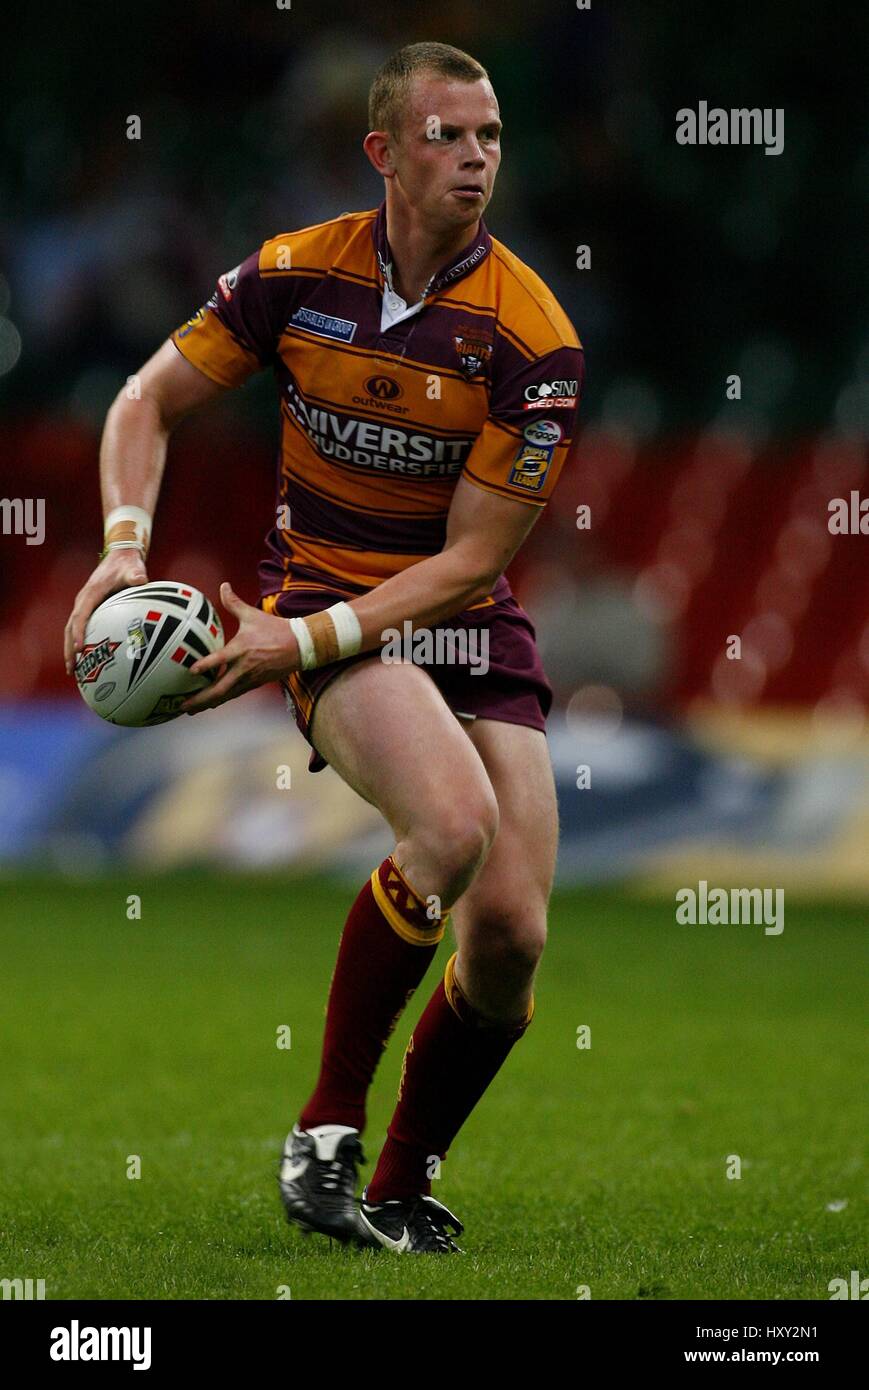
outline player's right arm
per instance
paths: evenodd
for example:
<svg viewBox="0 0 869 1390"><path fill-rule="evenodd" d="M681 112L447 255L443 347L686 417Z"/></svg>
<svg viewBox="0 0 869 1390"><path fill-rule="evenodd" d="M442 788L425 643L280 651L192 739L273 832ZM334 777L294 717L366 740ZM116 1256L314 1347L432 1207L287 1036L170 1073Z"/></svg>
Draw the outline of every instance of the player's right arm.
<svg viewBox="0 0 869 1390"><path fill-rule="evenodd" d="M166 341L137 374L138 391L132 400L126 386L114 401L107 415L100 449L100 477L104 518L117 507L139 507L153 517L164 469L169 435L181 419L231 388L212 380L183 357L171 341ZM71 673L77 652L82 648L86 623L97 606L112 593L148 581L144 556L139 549L118 549L107 552L76 597L64 634L64 656L67 672Z"/></svg>

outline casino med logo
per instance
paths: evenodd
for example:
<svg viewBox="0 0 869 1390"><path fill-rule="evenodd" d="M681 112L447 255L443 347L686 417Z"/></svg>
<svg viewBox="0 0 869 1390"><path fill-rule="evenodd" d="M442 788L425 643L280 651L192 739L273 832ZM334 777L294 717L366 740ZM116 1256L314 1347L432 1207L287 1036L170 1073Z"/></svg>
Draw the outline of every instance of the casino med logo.
<svg viewBox="0 0 869 1390"><path fill-rule="evenodd" d="M218 286L223 297L228 302L232 301L233 292L236 287L241 267L239 263L235 268L219 277L218 282Z"/></svg>

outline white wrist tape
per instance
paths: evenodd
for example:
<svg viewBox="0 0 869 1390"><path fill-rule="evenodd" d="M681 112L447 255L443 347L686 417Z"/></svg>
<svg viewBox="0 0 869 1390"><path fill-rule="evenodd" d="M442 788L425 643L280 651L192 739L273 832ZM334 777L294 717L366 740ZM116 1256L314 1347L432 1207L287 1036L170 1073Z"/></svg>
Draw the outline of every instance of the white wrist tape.
<svg viewBox="0 0 869 1390"><path fill-rule="evenodd" d="M152 523L151 515L138 506L120 506L113 509L104 520L104 547L106 551L118 549L139 548L145 556L150 543Z"/></svg>
<svg viewBox="0 0 869 1390"><path fill-rule="evenodd" d="M356 613L346 602L341 601L326 610L333 620L338 638L339 652L341 658L354 655L359 651L362 643L362 630Z"/></svg>
<svg viewBox="0 0 869 1390"><path fill-rule="evenodd" d="M342 601L327 609L320 611L305 618L296 617L288 620L299 646L301 659L301 669L308 670L354 655L360 650L362 642L362 631L356 614L346 602Z"/></svg>
<svg viewBox="0 0 869 1390"><path fill-rule="evenodd" d="M316 663L316 653L313 640L304 618L294 617L287 621L297 640L301 657L301 669L305 670L313 668Z"/></svg>

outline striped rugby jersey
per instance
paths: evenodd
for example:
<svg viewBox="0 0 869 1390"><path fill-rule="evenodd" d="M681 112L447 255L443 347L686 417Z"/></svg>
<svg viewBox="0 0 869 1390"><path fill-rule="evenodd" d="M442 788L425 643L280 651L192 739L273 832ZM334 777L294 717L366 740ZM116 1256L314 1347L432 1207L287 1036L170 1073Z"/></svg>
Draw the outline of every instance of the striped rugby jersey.
<svg viewBox="0 0 869 1390"><path fill-rule="evenodd" d="M571 323L542 280L480 224L476 239L429 280L418 311L395 302L384 202L378 209L355 213L273 238L220 280L210 300L170 337L181 354L211 379L230 388L270 365L275 373L282 419L276 519L259 572L262 596L319 582L352 594L362 593L444 547L450 500L459 476L488 492L539 508L545 506L563 466L573 434L584 370L582 349ZM510 594L503 574L488 601Z"/></svg>

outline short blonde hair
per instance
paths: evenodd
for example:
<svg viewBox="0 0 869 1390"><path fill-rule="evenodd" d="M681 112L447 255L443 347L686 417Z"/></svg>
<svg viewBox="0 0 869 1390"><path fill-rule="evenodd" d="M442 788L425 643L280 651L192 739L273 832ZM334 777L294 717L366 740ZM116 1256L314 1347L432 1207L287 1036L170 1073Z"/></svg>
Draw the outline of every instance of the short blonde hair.
<svg viewBox="0 0 869 1390"><path fill-rule="evenodd" d="M436 42L423 42L407 45L396 52L383 64L374 77L369 94L369 129L386 131L400 140L402 120L409 96L412 79L422 72L469 83L489 78L486 69L467 53L452 46Z"/></svg>

